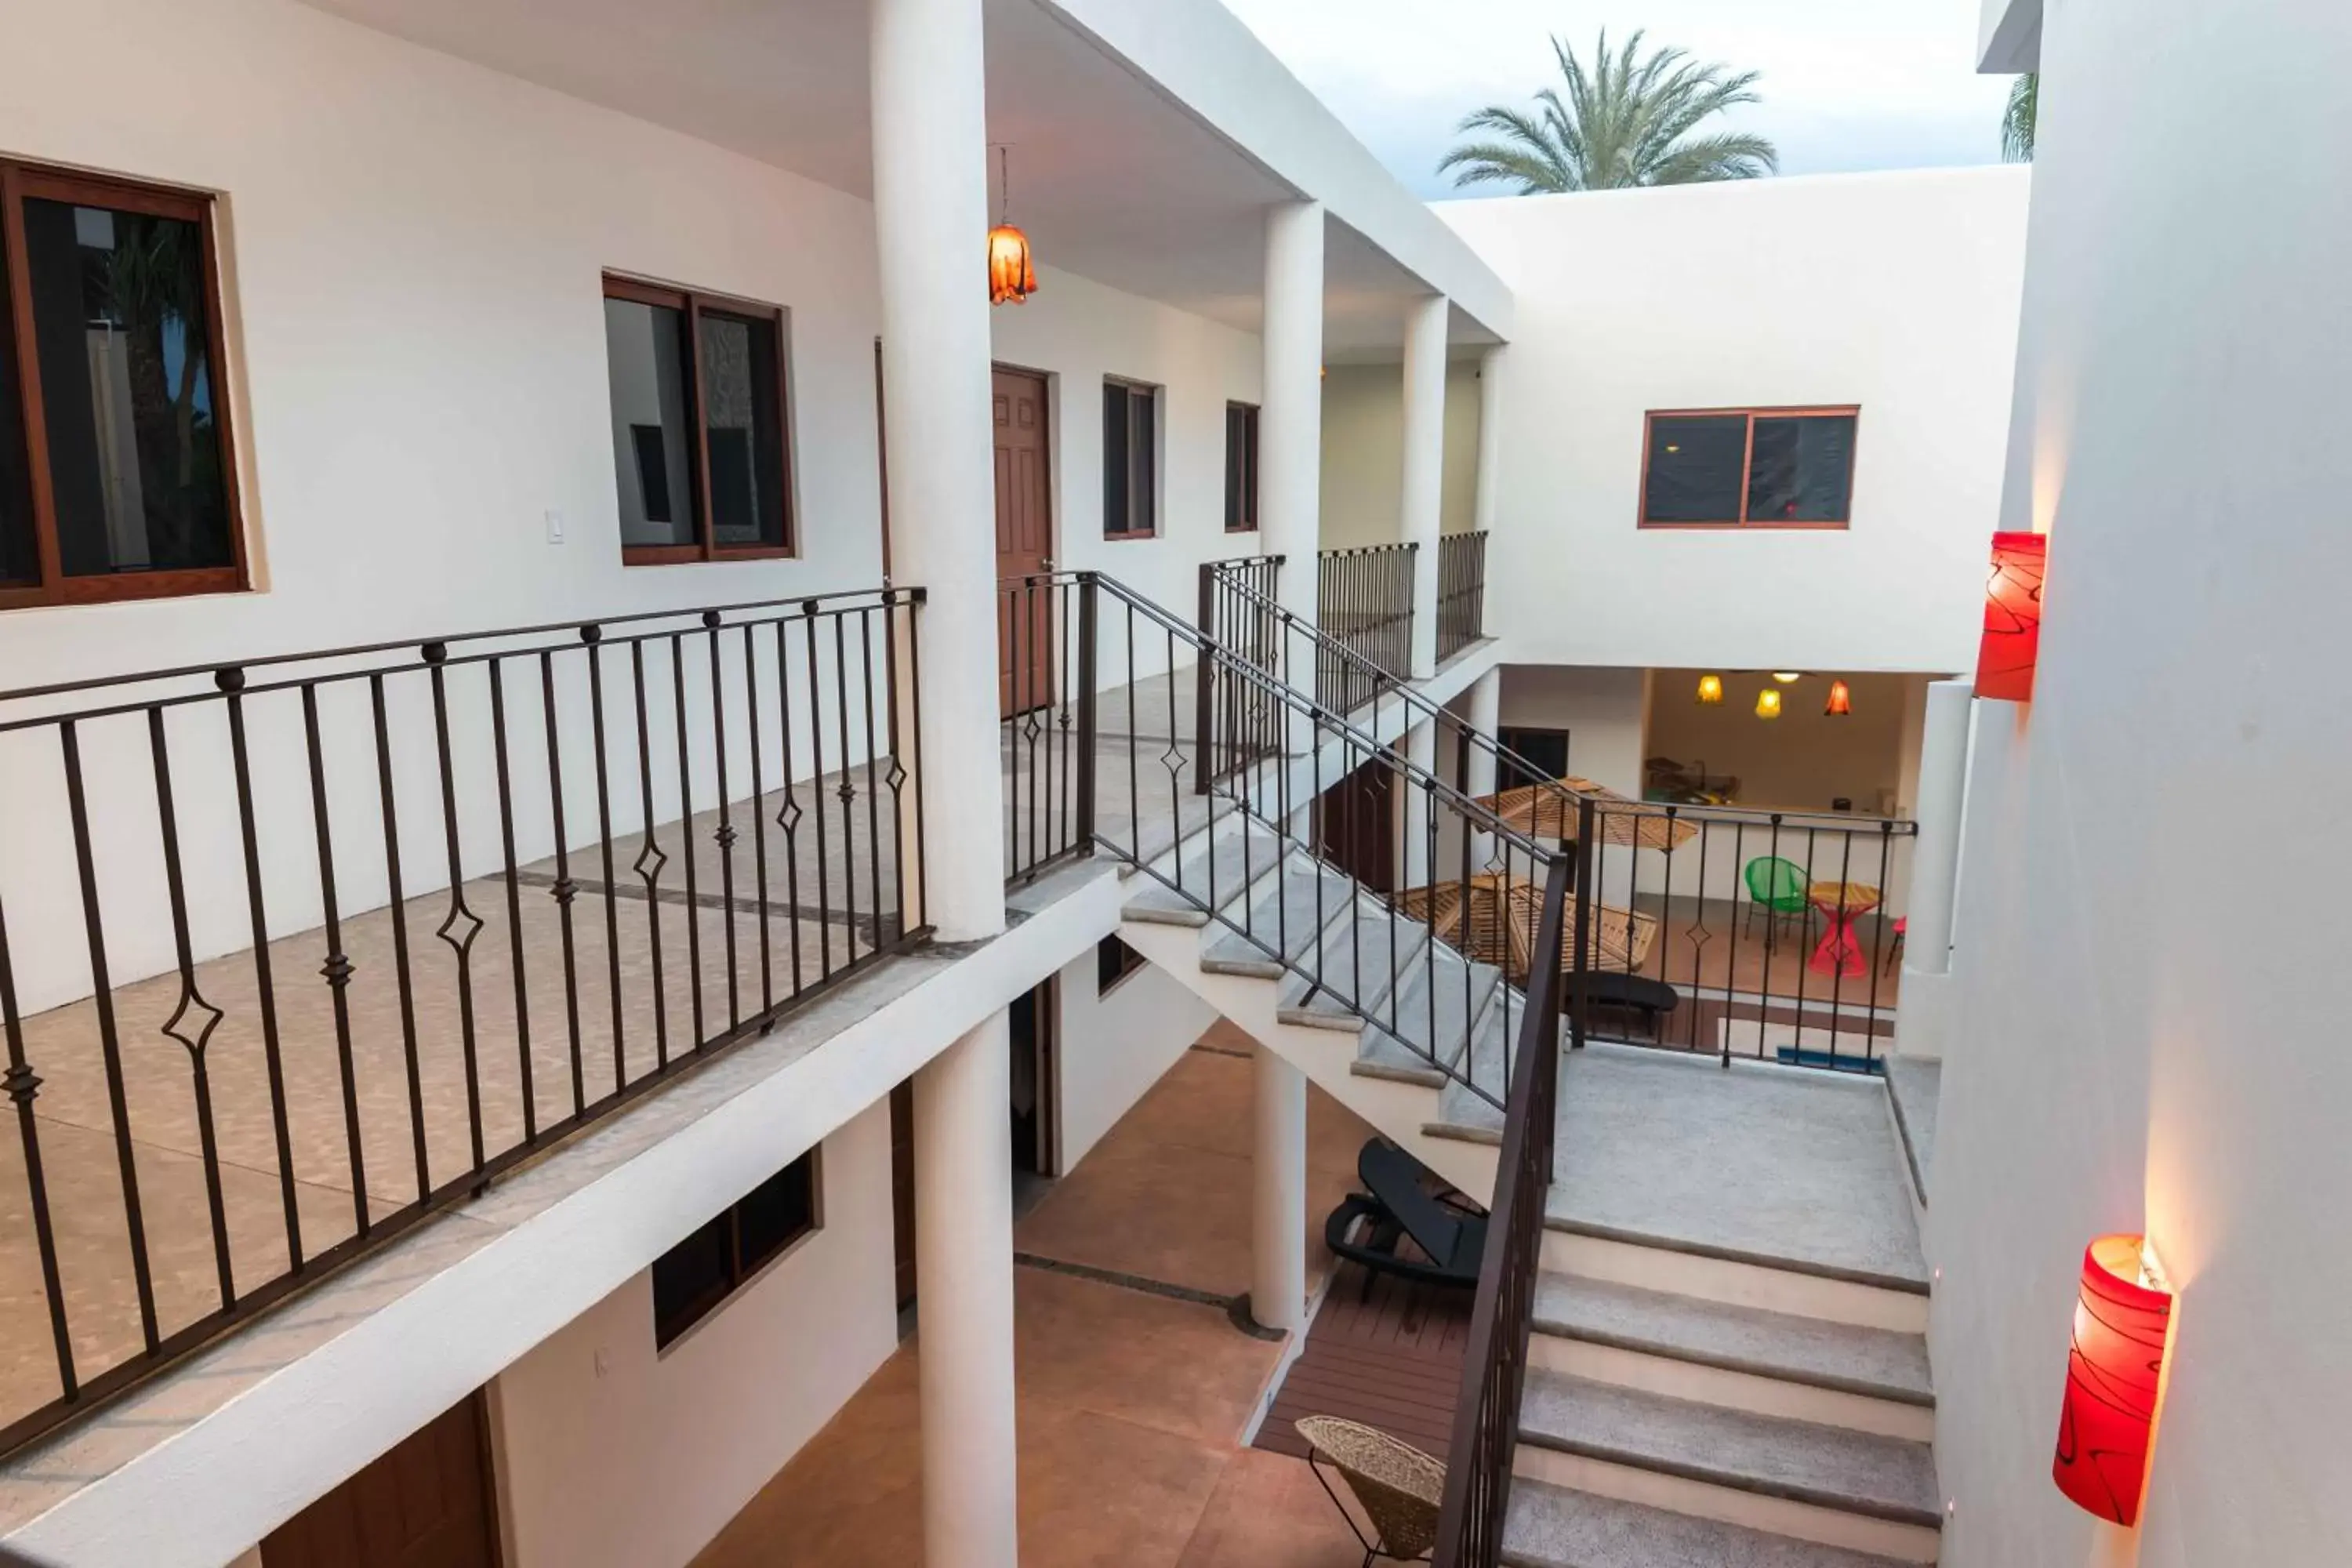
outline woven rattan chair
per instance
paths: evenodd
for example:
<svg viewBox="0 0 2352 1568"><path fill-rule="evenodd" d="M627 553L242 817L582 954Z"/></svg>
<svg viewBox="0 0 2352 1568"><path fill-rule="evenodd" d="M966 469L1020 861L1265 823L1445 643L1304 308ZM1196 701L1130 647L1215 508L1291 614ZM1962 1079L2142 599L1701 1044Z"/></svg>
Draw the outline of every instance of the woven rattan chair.
<svg viewBox="0 0 2352 1568"><path fill-rule="evenodd" d="M1366 1568L1377 1558L1410 1563L1425 1557L1435 1545L1445 1478L1442 1462L1377 1429L1339 1417L1315 1415L1298 1418L1293 1426L1310 1445L1309 1465L1365 1551ZM1374 1539L1370 1542L1316 1461L1319 1454L1339 1472L1373 1526Z"/></svg>

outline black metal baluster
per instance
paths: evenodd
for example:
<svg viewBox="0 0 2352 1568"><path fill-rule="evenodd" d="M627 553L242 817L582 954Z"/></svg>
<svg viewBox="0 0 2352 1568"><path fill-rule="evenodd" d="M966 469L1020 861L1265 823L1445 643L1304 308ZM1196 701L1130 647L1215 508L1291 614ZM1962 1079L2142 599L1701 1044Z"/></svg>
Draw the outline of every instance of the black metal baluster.
<svg viewBox="0 0 2352 1568"><path fill-rule="evenodd" d="M66 720L58 727L97 1015L132 1263L145 1347L151 1355L158 1348L159 1335L114 1007L81 768L78 728L73 721Z"/></svg>
<svg viewBox="0 0 2352 1568"><path fill-rule="evenodd" d="M836 756L840 777L835 795L840 803L843 834L844 901L846 965L857 963L856 853L855 836L855 777L850 739L845 617L836 613L827 616L833 626L835 664L835 708L838 742Z"/></svg>
<svg viewBox="0 0 2352 1568"><path fill-rule="evenodd" d="M42 1081L32 1069L26 1055L5 911L0 906L0 1037L5 1037L8 1064L2 1082L16 1109L25 1163L26 1188L63 1399L70 1401L78 1396L79 1384L75 1364L34 1104Z"/></svg>
<svg viewBox="0 0 2352 1568"><path fill-rule="evenodd" d="M781 779L783 802L775 817L784 836L790 951L792 966L792 994L796 996L803 987L797 827L803 813L796 798L793 747L789 644L785 622L779 620L772 624L778 665L777 680L781 759Z"/></svg>
<svg viewBox="0 0 2352 1568"><path fill-rule="evenodd" d="M569 850L552 652L544 649L540 655L542 699L557 875L551 893L558 906L564 978L564 994L574 1116L584 1115L585 1103L580 994L572 912L577 888L569 871ZM619 1034L616 1007L615 1032ZM610 878L607 873L608 908Z"/></svg>
<svg viewBox="0 0 2352 1568"><path fill-rule="evenodd" d="M435 934L451 948L456 957L460 1020L460 1041L467 1100L472 1169L479 1173L486 1161L478 1074L477 1030L473 1006L470 960L472 945L484 923L470 910L463 893L464 875L446 693L446 645L433 643L423 646L423 658L429 668L450 890L450 910Z"/></svg>
<svg viewBox="0 0 2352 1568"><path fill-rule="evenodd" d="M688 1048L700 1051L710 1038L705 1021L705 987L700 940L701 910L697 880L694 812L691 803L691 758L682 636L674 632L667 639L673 676L674 698L673 721L680 792L678 830L686 889L685 917L689 963L689 1017L693 1033ZM652 843L652 800L647 789L647 840ZM648 883L649 904L654 901L653 888ZM662 973L656 958L656 973Z"/></svg>
<svg viewBox="0 0 2352 1568"><path fill-rule="evenodd" d="M369 678L377 755L380 803L385 847L389 906L394 933L395 974L411 1117L418 1202L434 1191L430 1178L427 1142L415 1022L415 1004L401 869L396 805L383 678L380 672Z"/></svg>
<svg viewBox="0 0 2352 1568"><path fill-rule="evenodd" d="M506 712L500 659L493 655L486 662L490 702L514 991L519 1077L526 1145L536 1142L538 1132L534 1065L532 1058L525 945L523 934Z"/></svg>
<svg viewBox="0 0 2352 1568"><path fill-rule="evenodd" d="M602 626L592 624L583 626L581 635L589 650L593 742L596 780L606 932L615 1095L627 1085L618 903L620 895L615 871L604 698L602 670ZM657 963L652 979L657 1009L663 987Z"/></svg>
<svg viewBox="0 0 2352 1568"><path fill-rule="evenodd" d="M722 665L719 632L723 619L717 610L705 611L701 620L707 631L713 725L713 742L718 824L711 837L720 849L721 897L730 1032L741 1026L739 968L740 963L735 900L734 848L738 836L731 821L727 760L727 730ZM685 708L680 703L681 723Z"/></svg>
<svg viewBox="0 0 2352 1568"><path fill-rule="evenodd" d="M875 689L874 648L870 605L858 608L866 767L866 793L868 832L868 865L873 925L872 949L877 952L885 946L879 822L880 775L878 770L878 746L875 721Z"/></svg>
<svg viewBox="0 0 2352 1568"><path fill-rule="evenodd" d="M1097 749L1099 743L1098 673L1098 585L1091 574L1080 578L1078 589L1078 689L1076 695L1078 709L1076 791L1078 840L1091 848L1096 837Z"/></svg>
<svg viewBox="0 0 2352 1568"><path fill-rule="evenodd" d="M197 982L192 951L168 746L162 707L150 706L147 710L161 840L180 983L177 1005L160 1031L186 1050L190 1062L202 1167L214 1245L217 1283L222 1310L231 1310L236 1300L205 1049L224 1014L203 996ZM203 1017L192 1036L183 1030L192 1015Z"/></svg>
<svg viewBox="0 0 2352 1568"><path fill-rule="evenodd" d="M248 904L260 1020L290 1270L298 1273L304 1264L298 1195L290 1143L257 823L253 805L249 752L243 709L244 670L232 668L217 671L215 681L225 693L247 886Z"/></svg>
<svg viewBox="0 0 2352 1568"><path fill-rule="evenodd" d="M772 904L765 831L763 764L754 627L749 621L740 626L745 676L746 710L751 776L751 818L754 843L762 1013L773 1014L775 1005L771 924Z"/></svg>
<svg viewBox="0 0 2352 1568"><path fill-rule="evenodd" d="M663 956L658 879L668 858L659 847L655 829L655 804L644 657L644 638L629 639L639 775L643 845L632 868L644 882L649 936L657 1069L667 1068L669 1059L667 1023L667 993L669 983ZM688 929L690 942L696 939L695 911L689 902ZM694 1003L699 1006L698 976ZM620 1088L628 1082L625 1071Z"/></svg>
<svg viewBox="0 0 2352 1568"><path fill-rule="evenodd" d="M920 719L923 689L919 664L919 607L925 601L925 590L917 587L910 595L908 619L909 679L909 706L913 721L911 728L914 760L913 774L917 782L915 812L916 828L916 887L921 897L921 918L910 924L902 917L902 930L928 927L928 889L922 874L925 865L926 807L921 782L925 776Z"/></svg>
<svg viewBox="0 0 2352 1568"><path fill-rule="evenodd" d="M1885 900L1892 889L1889 877L1894 825L1883 817L1880 821L1880 861L1877 885L1881 890L1881 902L1878 907L1870 958L1870 982L1865 1039L1870 1058L1875 1060L1877 1051L1878 988L1883 964L1882 948L1885 944L1889 918Z"/></svg>
<svg viewBox="0 0 2352 1568"><path fill-rule="evenodd" d="M824 725L816 622L819 603L812 598L802 605L809 685L807 704L812 757L812 787L814 804L821 976L829 979L834 971L832 960L829 858L823 742ZM854 931L850 954L854 959Z"/></svg>
<svg viewBox="0 0 2352 1568"><path fill-rule="evenodd" d="M315 685L305 682L301 693L327 952L320 973L330 986L353 1198L355 1234L364 1238L371 1226L347 991L353 967L342 944L331 833Z"/></svg>

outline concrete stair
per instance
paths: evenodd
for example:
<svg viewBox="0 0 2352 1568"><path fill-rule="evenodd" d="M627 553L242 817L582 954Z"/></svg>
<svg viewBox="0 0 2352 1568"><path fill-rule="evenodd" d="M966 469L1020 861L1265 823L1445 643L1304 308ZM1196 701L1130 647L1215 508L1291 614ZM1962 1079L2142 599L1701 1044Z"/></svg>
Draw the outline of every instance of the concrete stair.
<svg viewBox="0 0 2352 1568"><path fill-rule="evenodd" d="M1514 1568L1894 1568L1898 1560L1831 1547L1524 1479L1514 1485L1505 1535L1504 1561Z"/></svg>

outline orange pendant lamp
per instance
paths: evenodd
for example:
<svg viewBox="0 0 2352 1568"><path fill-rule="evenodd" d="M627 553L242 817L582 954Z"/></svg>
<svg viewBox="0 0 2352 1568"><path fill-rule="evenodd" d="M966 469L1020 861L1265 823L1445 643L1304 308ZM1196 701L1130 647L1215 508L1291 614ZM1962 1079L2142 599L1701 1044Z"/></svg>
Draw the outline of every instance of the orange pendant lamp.
<svg viewBox="0 0 2352 1568"><path fill-rule="evenodd" d="M1719 674L1708 673L1701 676L1697 684L1696 701L1702 705L1720 705L1724 699L1724 687L1722 679Z"/></svg>
<svg viewBox="0 0 2352 1568"><path fill-rule="evenodd" d="M2138 1519L2172 1318L2173 1294L2143 1237L2119 1234L2092 1241L2084 1255L2053 1476L2062 1492L2086 1511L2116 1524L2131 1527Z"/></svg>
<svg viewBox="0 0 2352 1568"><path fill-rule="evenodd" d="M1782 694L1777 687L1767 686L1759 691L1755 710L1756 716L1760 720L1775 720L1781 715L1782 708Z"/></svg>
<svg viewBox="0 0 2352 1568"><path fill-rule="evenodd" d="M1824 710L1825 716L1840 717L1852 715L1853 710L1850 689L1843 679L1832 679Z"/></svg>
<svg viewBox="0 0 2352 1568"><path fill-rule="evenodd" d="M1008 149L1000 145L1000 223L989 231L987 242L990 300L992 304L1024 303L1038 288L1030 243L1024 230L1009 222L1009 186Z"/></svg>
<svg viewBox="0 0 2352 1568"><path fill-rule="evenodd" d="M1990 570L1975 691L1978 697L2024 702L2032 700L2048 539L2037 533L2003 531L1993 534Z"/></svg>

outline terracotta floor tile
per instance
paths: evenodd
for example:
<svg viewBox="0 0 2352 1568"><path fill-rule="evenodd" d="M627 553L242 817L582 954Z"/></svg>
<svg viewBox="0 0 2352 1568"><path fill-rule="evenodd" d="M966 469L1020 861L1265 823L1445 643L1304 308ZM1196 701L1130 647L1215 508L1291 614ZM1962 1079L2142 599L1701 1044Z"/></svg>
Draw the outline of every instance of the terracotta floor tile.
<svg viewBox="0 0 2352 1568"><path fill-rule="evenodd" d="M1358 1568L1363 1552L1303 1460L1253 1448L1234 1454L1228 1461L1178 1568L1219 1568L1246 1564L1250 1568Z"/></svg>
<svg viewBox="0 0 2352 1568"><path fill-rule="evenodd" d="M1231 1446L1246 1423L1252 1403L1276 1364L1279 1346L1238 1333L1222 1310L1033 1268L1022 1268L1016 1276L1016 1361L1019 1393L1025 1405L1048 1404L1087 1409L1200 1442Z"/></svg>

